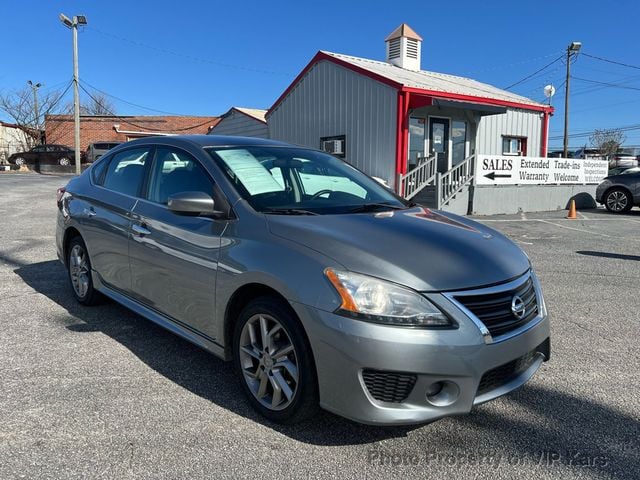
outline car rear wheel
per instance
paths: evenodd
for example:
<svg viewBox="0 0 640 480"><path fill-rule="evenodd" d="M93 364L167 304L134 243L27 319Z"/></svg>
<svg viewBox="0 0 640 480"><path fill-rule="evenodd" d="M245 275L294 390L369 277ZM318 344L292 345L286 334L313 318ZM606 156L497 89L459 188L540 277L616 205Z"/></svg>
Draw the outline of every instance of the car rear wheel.
<svg viewBox="0 0 640 480"><path fill-rule="evenodd" d="M86 305L92 305L97 303L99 299L99 293L94 289L91 274L91 266L89 254L81 237L76 237L71 240L68 249L67 265L69 278L74 295L79 303Z"/></svg>
<svg viewBox="0 0 640 480"><path fill-rule="evenodd" d="M318 399L316 373L308 342L299 321L282 301L271 297L262 297L248 304L240 315L234 329L234 363L243 389L253 407L269 420L279 423L296 423L312 417L318 411Z"/></svg>
<svg viewBox="0 0 640 480"><path fill-rule="evenodd" d="M629 193L622 189L617 188L609 191L605 198L605 206L610 212L617 213L621 213L629 211L633 205L632 199Z"/></svg>
<svg viewBox="0 0 640 480"><path fill-rule="evenodd" d="M59 165L64 166L69 166L71 163L70 159L66 157L64 157L59 159Z"/></svg>
<svg viewBox="0 0 640 480"><path fill-rule="evenodd" d="M16 159L15 157L15 165L19 167L20 167L27 164L25 158L21 157L17 157Z"/></svg>

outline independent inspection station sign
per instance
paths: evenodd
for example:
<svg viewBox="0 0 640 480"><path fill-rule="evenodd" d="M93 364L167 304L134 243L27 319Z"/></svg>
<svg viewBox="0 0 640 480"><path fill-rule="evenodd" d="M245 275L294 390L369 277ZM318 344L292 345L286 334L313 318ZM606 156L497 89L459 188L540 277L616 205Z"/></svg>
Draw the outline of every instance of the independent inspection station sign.
<svg viewBox="0 0 640 480"><path fill-rule="evenodd" d="M608 162L604 160L554 158L531 157L479 155L476 165L476 181L477 185L550 184L598 184L608 173Z"/></svg>

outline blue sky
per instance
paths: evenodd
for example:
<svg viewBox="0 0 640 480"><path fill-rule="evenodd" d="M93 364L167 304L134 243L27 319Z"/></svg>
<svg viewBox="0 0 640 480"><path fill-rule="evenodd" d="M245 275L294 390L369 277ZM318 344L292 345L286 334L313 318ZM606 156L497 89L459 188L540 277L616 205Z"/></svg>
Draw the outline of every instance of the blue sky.
<svg viewBox="0 0 640 480"><path fill-rule="evenodd" d="M28 79L44 83L46 88L63 88L71 77L71 33L57 19L59 13L87 15L89 25L80 32L80 77L87 89L97 88L123 100L149 108L179 114L218 115L234 105L267 109L318 49L384 60L384 37L404 21L423 36L422 69L467 76L504 88L558 58L572 40L583 42L583 53L640 66L640 1L543 1L414 1L394 2L330 0L315 2L270 0L225 2L184 0L177 2L145 1L100 1L0 0L0 18L4 19L2 31L2 65L0 69L0 90L7 91L22 87ZM582 80L572 79L570 130L575 133L601 128L640 124L640 69L623 67L580 55L571 69L576 78L621 85L629 88L605 87ZM542 101L544 84L563 85L565 66L560 60L540 74L511 91ZM558 108L550 126L551 148L562 143L552 138L562 134L564 89L560 87L552 103ZM112 98L118 114L154 114L150 111ZM640 129L627 132L627 144L640 144ZM586 138L571 139L571 146L585 144Z"/></svg>

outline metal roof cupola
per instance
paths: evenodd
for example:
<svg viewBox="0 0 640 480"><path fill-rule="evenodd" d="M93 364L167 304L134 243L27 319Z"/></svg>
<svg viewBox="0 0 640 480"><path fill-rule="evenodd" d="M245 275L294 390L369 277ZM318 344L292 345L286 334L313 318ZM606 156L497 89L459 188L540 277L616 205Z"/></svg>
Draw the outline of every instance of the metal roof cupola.
<svg viewBox="0 0 640 480"><path fill-rule="evenodd" d="M422 38L410 27L407 24L403 23L390 34L385 40L387 48L387 62L394 65L408 70L417 71L421 71L421 48Z"/></svg>

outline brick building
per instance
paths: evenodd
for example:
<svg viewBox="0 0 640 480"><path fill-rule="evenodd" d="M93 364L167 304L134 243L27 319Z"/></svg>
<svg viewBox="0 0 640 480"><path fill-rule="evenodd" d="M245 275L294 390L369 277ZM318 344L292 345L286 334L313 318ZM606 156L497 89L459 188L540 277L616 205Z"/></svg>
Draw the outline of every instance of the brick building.
<svg viewBox="0 0 640 480"><path fill-rule="evenodd" d="M219 117L211 116L207 117L197 116L103 116L81 115L80 123L81 150L85 150L90 143L102 141L112 141L123 142L147 136L175 134L206 134L220 121ZM45 115L45 134L47 143L67 145L72 147L74 143L74 124L73 115Z"/></svg>

